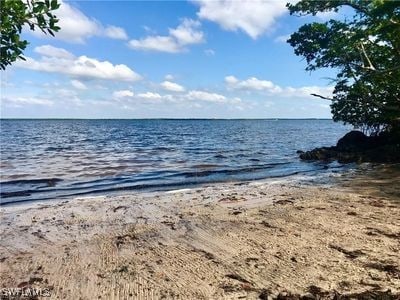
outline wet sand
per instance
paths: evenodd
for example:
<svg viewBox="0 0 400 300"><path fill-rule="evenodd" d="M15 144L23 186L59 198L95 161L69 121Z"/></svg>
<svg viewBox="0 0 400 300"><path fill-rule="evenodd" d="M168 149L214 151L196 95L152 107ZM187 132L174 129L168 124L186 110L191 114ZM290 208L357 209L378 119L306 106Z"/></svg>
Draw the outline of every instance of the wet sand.
<svg viewBox="0 0 400 300"><path fill-rule="evenodd" d="M400 292L400 219L399 178L396 174L382 184L376 176L372 181L343 180L333 186L304 184L289 180L269 180L246 183L217 184L188 190L117 196L77 198L73 200L1 207L0 287L32 286L51 289L51 299L265 299L273 298L296 299L302 296L308 297L333 298L335 293L360 298L367 291L369 296L383 292L394 300ZM384 193L386 184L391 193Z"/></svg>

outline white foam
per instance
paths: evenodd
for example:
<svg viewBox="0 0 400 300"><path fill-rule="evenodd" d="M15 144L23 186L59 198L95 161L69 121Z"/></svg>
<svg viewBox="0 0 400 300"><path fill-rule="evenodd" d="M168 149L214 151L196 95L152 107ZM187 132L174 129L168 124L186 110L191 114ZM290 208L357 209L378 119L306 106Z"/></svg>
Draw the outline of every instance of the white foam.
<svg viewBox="0 0 400 300"><path fill-rule="evenodd" d="M165 192L167 194L171 194L183 192L187 192L193 190L191 189L185 188L187 189L181 189L173 190Z"/></svg>

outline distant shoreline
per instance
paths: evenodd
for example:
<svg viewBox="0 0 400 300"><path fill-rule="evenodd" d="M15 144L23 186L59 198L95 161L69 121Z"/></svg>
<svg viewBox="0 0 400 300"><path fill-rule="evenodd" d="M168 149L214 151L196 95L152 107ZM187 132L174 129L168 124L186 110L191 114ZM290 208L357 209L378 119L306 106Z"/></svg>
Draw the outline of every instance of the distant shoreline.
<svg viewBox="0 0 400 300"><path fill-rule="evenodd" d="M205 120L210 121L227 120L225 121L234 120L239 120L243 121L250 120L274 120L272 121L279 120L297 120L301 121L306 120L333 120L328 118L0 118L0 121L7 120L180 120L184 121L187 120Z"/></svg>

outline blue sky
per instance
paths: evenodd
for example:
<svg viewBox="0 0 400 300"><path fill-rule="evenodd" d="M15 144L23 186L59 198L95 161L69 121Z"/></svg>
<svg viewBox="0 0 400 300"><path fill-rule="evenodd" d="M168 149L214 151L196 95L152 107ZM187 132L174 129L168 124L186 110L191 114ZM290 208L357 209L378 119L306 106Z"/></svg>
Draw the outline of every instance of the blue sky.
<svg viewBox="0 0 400 300"><path fill-rule="evenodd" d="M294 55L293 50L284 40L306 22L324 20L332 15L328 13L314 17L290 17L285 7L286 1L276 0L226 1L215 0L211 1L195 1L64 1L56 13L60 19L61 30L55 38L27 30L22 35L31 42L25 52L28 61L20 61L1 73L1 117L6 118L229 118L331 118L329 102L310 96L311 92L329 96L332 90L331 82L326 78L333 77L332 71L322 70L311 74L305 71L305 61Z"/></svg>

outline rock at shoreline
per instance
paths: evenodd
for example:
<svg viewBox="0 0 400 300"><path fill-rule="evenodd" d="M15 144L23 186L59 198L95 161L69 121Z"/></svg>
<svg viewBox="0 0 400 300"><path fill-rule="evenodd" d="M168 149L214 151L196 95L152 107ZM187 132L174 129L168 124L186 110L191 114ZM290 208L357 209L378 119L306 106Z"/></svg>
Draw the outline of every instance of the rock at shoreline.
<svg viewBox="0 0 400 300"><path fill-rule="evenodd" d="M316 148L310 151L302 152L299 153L299 157L304 160L314 160L331 161L336 160L342 163L359 162L370 162L389 163L400 162L400 142L387 135L382 135L374 137L369 137L359 131L351 131L341 138L338 142L336 146Z"/></svg>
<svg viewBox="0 0 400 300"><path fill-rule="evenodd" d="M370 148L371 144L368 137L366 135L359 131L351 131L338 140L336 147L338 151L345 151L364 150Z"/></svg>

